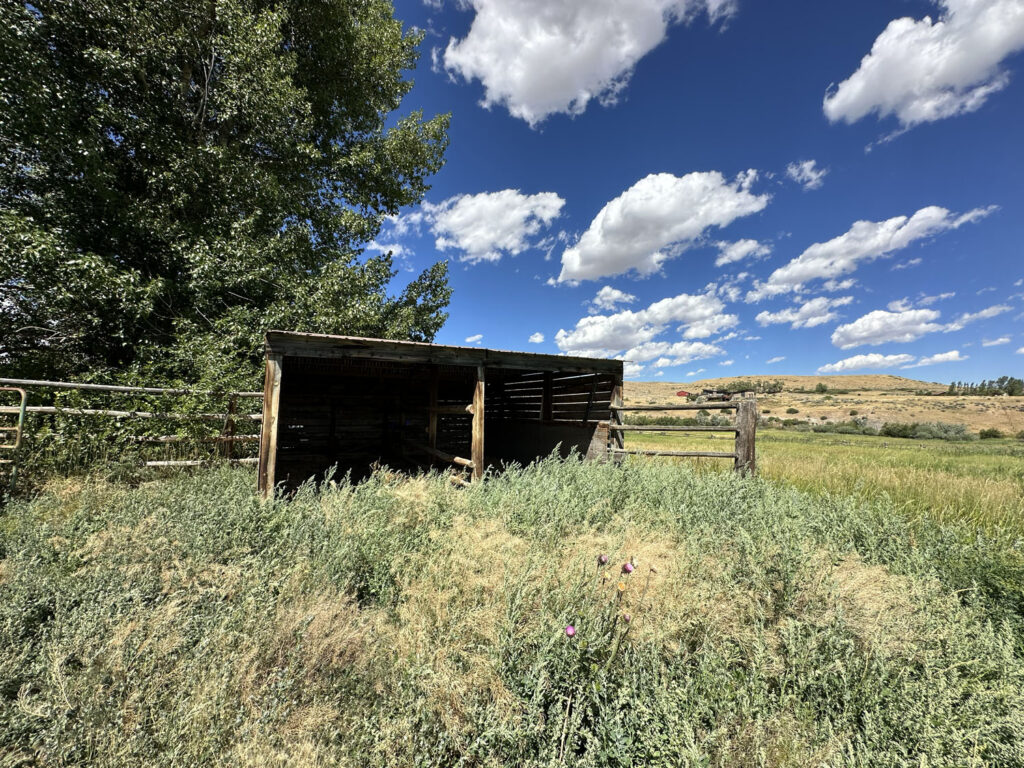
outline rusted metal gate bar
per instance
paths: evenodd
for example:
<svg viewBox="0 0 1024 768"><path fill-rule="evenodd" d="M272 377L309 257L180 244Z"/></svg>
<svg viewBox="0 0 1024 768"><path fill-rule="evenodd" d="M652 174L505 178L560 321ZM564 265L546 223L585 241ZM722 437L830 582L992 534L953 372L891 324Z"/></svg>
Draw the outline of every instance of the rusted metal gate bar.
<svg viewBox="0 0 1024 768"><path fill-rule="evenodd" d="M10 466L10 476L9 487L12 493L15 489L17 477L17 452L21 445L27 404L27 392L23 388L8 386L0 386L0 391L7 391L19 393L20 399L20 405L14 411L18 413L17 425L12 426L8 425L0 426L0 433L7 434L14 433L14 440L4 439L0 442L0 451L9 452L11 459L0 459L0 464Z"/></svg>
<svg viewBox="0 0 1024 768"><path fill-rule="evenodd" d="M264 396L262 392L234 392L220 393L208 390L153 387L145 387L54 381L0 378L0 385L6 385L18 387L39 387L88 391L98 391L129 394L135 393L142 394L176 395L199 394L217 395L222 394L246 398L255 398Z"/></svg>
<svg viewBox="0 0 1024 768"><path fill-rule="evenodd" d="M235 463L256 463L257 459L233 459L233 447L236 442L255 442L261 438L257 435L235 435L237 418L261 422L263 413L237 414L237 398L263 398L262 392L236 392L220 393L208 390L161 387L146 387L40 380L0 378L0 391L16 391L22 394L20 406L0 406L0 414L19 413L15 445L0 444L0 450L16 450L20 443L26 413L55 414L78 416L96 416L120 419L140 418L144 419L201 420L224 421L225 425L221 435L211 438L199 438L199 442L218 442L224 444L222 452L226 459ZM33 387L101 392L116 394L175 395L201 394L206 395L225 395L229 397L229 412L225 414L211 413L192 414L76 408L63 408L55 406L27 406L27 392L23 387ZM200 466L207 460L181 460L177 461L147 461L142 466L152 467ZM180 436L166 436L157 438L135 438L139 442L155 442L159 443L186 442L191 439ZM0 433L14 431L15 428L0 427ZM12 470L12 489L16 473L16 464ZM13 460L0 460L0 464L13 463Z"/></svg>

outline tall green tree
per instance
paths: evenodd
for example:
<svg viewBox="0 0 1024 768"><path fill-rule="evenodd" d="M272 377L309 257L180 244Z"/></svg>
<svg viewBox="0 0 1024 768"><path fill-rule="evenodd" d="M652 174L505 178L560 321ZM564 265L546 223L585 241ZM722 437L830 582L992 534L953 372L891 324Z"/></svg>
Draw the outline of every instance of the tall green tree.
<svg viewBox="0 0 1024 768"><path fill-rule="evenodd" d="M188 379L245 379L255 372L266 328L431 340L444 322L450 294L445 264L435 264L395 296L388 292L395 273L390 254L369 256L361 249L376 236L385 217L421 200L447 146L448 115L425 119L421 112L398 115L422 34L402 29L389 0L47 0L0 4L0 364L7 370L55 377L123 372Z"/></svg>

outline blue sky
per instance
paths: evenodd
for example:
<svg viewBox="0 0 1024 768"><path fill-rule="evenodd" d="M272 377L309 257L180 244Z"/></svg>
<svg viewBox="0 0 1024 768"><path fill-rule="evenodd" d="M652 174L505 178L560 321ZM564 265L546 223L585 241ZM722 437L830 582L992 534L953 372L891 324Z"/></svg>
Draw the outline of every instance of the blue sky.
<svg viewBox="0 0 1024 768"><path fill-rule="evenodd" d="M424 202L387 224L373 247L393 250L406 270L418 271L438 259L449 259L454 297L439 343L622 358L632 379L679 381L710 376L881 372L939 381L1022 375L1024 353L1024 0L966 0L835 3L795 0L783 4L739 0L398 0L397 18L427 31L413 89L402 108L452 113L448 159Z"/></svg>

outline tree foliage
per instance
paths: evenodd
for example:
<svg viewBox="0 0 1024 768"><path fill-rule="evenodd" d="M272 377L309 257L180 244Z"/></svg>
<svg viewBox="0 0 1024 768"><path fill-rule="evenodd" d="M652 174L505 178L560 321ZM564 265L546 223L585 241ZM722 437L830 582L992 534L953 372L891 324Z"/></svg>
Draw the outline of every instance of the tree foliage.
<svg viewBox="0 0 1024 768"><path fill-rule="evenodd" d="M429 176L441 168L447 143L448 115L425 119L420 112L395 115L412 84L404 74L415 65L421 33L403 30L388 0L78 0L0 5L0 362L7 370L39 375L70 376L130 371L163 378L243 380L252 376L266 328L431 340L445 320L450 293L445 264L431 266L397 295L388 294L395 271L390 254L367 256L361 249L376 236L384 218L423 198Z"/></svg>
<svg viewBox="0 0 1024 768"><path fill-rule="evenodd" d="M993 380L984 380L979 383L960 381L951 382L947 391L942 394L951 395L972 395L991 396L995 395L1024 396L1024 380L1010 376L1002 376Z"/></svg>

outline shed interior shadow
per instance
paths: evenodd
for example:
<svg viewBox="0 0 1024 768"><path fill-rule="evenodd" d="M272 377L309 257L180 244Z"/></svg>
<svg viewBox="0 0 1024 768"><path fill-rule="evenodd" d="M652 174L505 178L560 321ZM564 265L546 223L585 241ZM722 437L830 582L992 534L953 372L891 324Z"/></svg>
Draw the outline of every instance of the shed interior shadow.
<svg viewBox="0 0 1024 768"><path fill-rule="evenodd" d="M409 472L453 466L424 449L430 442L430 415L433 409L436 415L436 451L467 459L471 456L472 414L465 408L472 403L477 377L477 366L359 358L286 355L282 360L275 481L290 490L311 478L320 479L334 466L340 475L350 472L353 480L363 479L378 465ZM485 466L497 469L509 461L524 464L551 453L557 446L562 457L574 450L587 459L607 456L608 430L615 375L607 372L566 372L485 366L484 425Z"/></svg>

